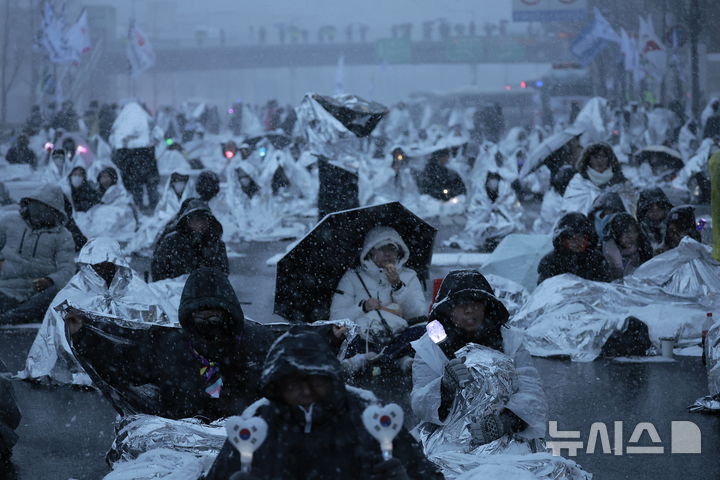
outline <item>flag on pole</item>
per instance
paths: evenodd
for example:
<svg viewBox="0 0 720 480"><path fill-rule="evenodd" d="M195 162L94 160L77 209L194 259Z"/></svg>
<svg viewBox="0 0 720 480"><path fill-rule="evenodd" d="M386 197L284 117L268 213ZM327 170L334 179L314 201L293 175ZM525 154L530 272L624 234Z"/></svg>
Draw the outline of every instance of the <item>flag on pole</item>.
<svg viewBox="0 0 720 480"><path fill-rule="evenodd" d="M589 65L599 53L607 47L609 42L621 43L621 38L615 31L610 24L597 7L595 7L593 20L583 29L570 46L571 53L578 58L581 63L585 66Z"/></svg>
<svg viewBox="0 0 720 480"><path fill-rule="evenodd" d="M126 53L130 65L131 75L133 78L137 78L144 72L154 66L156 62L155 52L147 38L140 28L132 21L129 28L128 35L128 41Z"/></svg>
<svg viewBox="0 0 720 480"><path fill-rule="evenodd" d="M91 47L90 34L88 23L86 10L83 10L77 21L67 31L65 36L67 46L69 50L78 62L81 60L83 55L88 53Z"/></svg>
<svg viewBox="0 0 720 480"><path fill-rule="evenodd" d="M649 14L647 19L639 18L639 41L638 43L641 66L646 73L652 76L657 80L661 79L665 73L667 66L667 50L660 39L655 33L651 17Z"/></svg>
<svg viewBox="0 0 720 480"><path fill-rule="evenodd" d="M53 63L65 63L73 61L73 54L68 47L66 40L64 15L62 11L58 14L50 3L46 1L43 5L43 14L41 22L41 27L37 41L38 46L47 53L49 61Z"/></svg>
<svg viewBox="0 0 720 480"><path fill-rule="evenodd" d="M616 43L621 43L621 38L613 28L597 7L594 7L594 22L593 35L597 38L604 39Z"/></svg>

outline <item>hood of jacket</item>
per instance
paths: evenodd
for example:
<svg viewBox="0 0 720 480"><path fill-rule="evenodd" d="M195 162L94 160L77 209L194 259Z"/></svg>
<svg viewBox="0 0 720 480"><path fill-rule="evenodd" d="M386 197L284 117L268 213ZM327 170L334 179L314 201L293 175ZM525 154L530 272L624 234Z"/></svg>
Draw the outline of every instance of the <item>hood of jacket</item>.
<svg viewBox="0 0 720 480"><path fill-rule="evenodd" d="M182 292L178 312L179 323L186 329L191 315L198 310L219 308L227 312L230 316L230 320L233 324L232 329L237 336L241 335L244 329L244 314L236 295L226 275L220 270L204 267L194 271L189 275Z"/></svg>
<svg viewBox="0 0 720 480"><path fill-rule="evenodd" d="M691 205L682 205L673 208L668 215L666 221L666 225L670 225L672 223L676 224L682 232L684 232L700 243L701 237L696 227L695 210ZM666 231L665 242L666 245L670 244L668 236L670 230L669 227Z"/></svg>
<svg viewBox="0 0 720 480"><path fill-rule="evenodd" d="M496 297L493 289L485 277L476 270L455 270L448 273L444 279L438 291L435 303L432 305L429 319L441 321L447 327L450 314L453 308L458 305L473 300L479 300L486 304L485 316L498 325L504 325L508 320L509 314L503 303Z"/></svg>
<svg viewBox="0 0 720 480"><path fill-rule="evenodd" d="M276 389L277 382L284 377L296 373L307 375L320 375L329 377L340 388L343 382L342 366L330 347L326 339L306 327L295 326L281 336L273 343L268 352L259 384L259 393L268 399L277 400L279 395Z"/></svg>
<svg viewBox="0 0 720 480"><path fill-rule="evenodd" d="M562 216L555 226L553 232L553 246L556 251L564 251L563 239L577 233L584 233L588 237L590 250L598 245L599 239L593 225L585 215L576 212L572 212Z"/></svg>
<svg viewBox="0 0 720 480"><path fill-rule="evenodd" d="M79 252L77 260L78 264L92 265L107 262L111 263L119 267L130 268L125 254L117 241L107 237L97 237L88 241Z"/></svg>
<svg viewBox="0 0 720 480"><path fill-rule="evenodd" d="M366 234L362 250L360 254L360 263L367 269L372 269L377 268L368 255L373 248L380 247L390 244L396 245L401 250L401 255L398 261L398 266L401 267L408 261L410 253L409 249L398 232L391 227L381 226L372 229Z"/></svg>
<svg viewBox="0 0 720 480"><path fill-rule="evenodd" d="M567 186L572 178L578 171L572 166L568 165L563 165L554 174L551 179L551 184L552 188L562 196L565 192Z"/></svg>
<svg viewBox="0 0 720 480"><path fill-rule="evenodd" d="M195 213L205 213L210 219L211 225L210 230L216 234L217 238L221 238L223 233L223 229L222 225L213 214L206 202L196 198L186 200L181 207L181 212L178 217L177 222L177 226L178 230L185 231L185 227L189 216Z"/></svg>
<svg viewBox="0 0 720 480"><path fill-rule="evenodd" d="M57 211L61 218L62 223L68 220L65 211L65 199L62 190L59 186L50 184L43 184L34 191L23 198L35 200L40 202L48 206Z"/></svg>
<svg viewBox="0 0 720 480"><path fill-rule="evenodd" d="M669 212L673 207L673 206L666 195L661 188L656 187L643 190L640 192L637 204L637 218L641 223L645 218L648 211L652 205L657 204L662 208Z"/></svg>
<svg viewBox="0 0 720 480"><path fill-rule="evenodd" d="M609 210L613 213L618 213L627 212L620 196L617 192L604 192L599 195L596 198L593 202L589 212L588 213L588 220L592 223L596 214L601 211L605 210Z"/></svg>

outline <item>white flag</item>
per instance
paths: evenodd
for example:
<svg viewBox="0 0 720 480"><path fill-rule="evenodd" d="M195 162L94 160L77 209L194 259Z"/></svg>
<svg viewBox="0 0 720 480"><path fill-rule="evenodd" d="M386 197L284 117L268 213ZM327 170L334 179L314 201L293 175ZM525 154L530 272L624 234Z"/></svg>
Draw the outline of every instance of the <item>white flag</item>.
<svg viewBox="0 0 720 480"><path fill-rule="evenodd" d="M90 36L86 11L84 9L76 23L69 28L66 35L67 42L66 42L69 49L72 53L76 61L80 61L83 55L89 52L91 47Z"/></svg>
<svg viewBox="0 0 720 480"><path fill-rule="evenodd" d="M621 43L621 38L615 31L610 24L597 7L594 7L594 23L593 34L596 38L600 38L617 43Z"/></svg>
<svg viewBox="0 0 720 480"><path fill-rule="evenodd" d="M155 53L146 36L133 21L130 25L128 36L127 55L131 71L131 76L136 78L146 71L154 66L156 62L156 58Z"/></svg>
<svg viewBox="0 0 720 480"><path fill-rule="evenodd" d="M648 15L647 20L640 17L639 36L639 52L643 69L657 80L662 79L667 67L667 50L660 39L655 33L651 16Z"/></svg>
<svg viewBox="0 0 720 480"><path fill-rule="evenodd" d="M41 25L41 30L39 34L38 43L46 52L51 63L66 63L74 60L74 55L67 44L65 32L64 17L63 13L57 14L52 6L48 1L43 4L43 15Z"/></svg>

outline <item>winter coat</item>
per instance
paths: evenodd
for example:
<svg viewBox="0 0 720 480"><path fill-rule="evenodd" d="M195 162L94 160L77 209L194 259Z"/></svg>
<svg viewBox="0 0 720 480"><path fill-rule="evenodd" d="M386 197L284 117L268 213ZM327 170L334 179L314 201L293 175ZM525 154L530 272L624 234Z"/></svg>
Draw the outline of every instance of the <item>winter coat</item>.
<svg viewBox="0 0 720 480"><path fill-rule="evenodd" d="M627 212L620 196L617 192L612 191L610 192L604 192L598 195L593 202L591 207L587 214L588 220L594 227L599 238L603 238L605 228L610 219L613 214ZM606 215L601 218L603 211Z"/></svg>
<svg viewBox="0 0 720 480"><path fill-rule="evenodd" d="M276 340L268 353L261 381L261 392L267 399L248 409L243 415L262 417L268 423L268 437L253 455L252 475L262 480L299 480L370 479L374 465L383 462L378 442L367 432L362 423L362 412L370 403L367 397L372 395L365 391L365 398L360 396L360 391L347 388L343 385L341 364L328 348L317 348L323 340L317 334L292 330ZM322 375L331 379L333 390L322 403L315 404L306 412L302 407L286 405L276 391L277 382L283 377L294 373L305 375ZM441 478L436 469L423 455L421 447L403 428L393 442L393 456L401 461L411 479ZM241 469L240 454L226 441L207 476L207 480L224 480Z"/></svg>
<svg viewBox="0 0 720 480"><path fill-rule="evenodd" d="M360 256L360 267L348 269L341 279L333 296L330 311L330 319L349 319L359 323L364 334L370 333L376 336L391 336L376 311L363 312L363 303L372 296L380 301L383 306L402 313L398 316L386 311L380 312L394 335L408 326L406 321L426 314L426 303L421 285L415 271L404 266L409 258L410 251L398 232L389 227L377 227L369 232L366 236ZM371 250L392 243L399 247L401 254L397 267L402 285L396 291L389 283L383 269L379 268L368 256Z"/></svg>
<svg viewBox="0 0 720 480"><path fill-rule="evenodd" d="M17 435L14 430L19 426L21 418L21 414L17 406L14 395L13 388L9 380L0 377L0 467L2 464L2 460L9 456L13 447L17 441ZM6 367L0 359L0 371L5 371Z"/></svg>
<svg viewBox="0 0 720 480"><path fill-rule="evenodd" d="M0 221L0 258L4 260L0 269L0 292L21 302L26 300L35 293L31 280L44 277L49 277L57 288L62 288L74 273L75 269L74 259L75 247L71 234L62 224L66 219L64 211L64 198L60 188L53 185L44 185L25 198L36 200L56 210L62 222L52 227L32 228L30 224L20 212L13 212Z"/></svg>
<svg viewBox="0 0 720 480"><path fill-rule="evenodd" d="M442 166L435 160L429 160L425 168L419 175L417 180L418 188L421 194L426 194L434 198L445 201L457 196L466 194L466 187L458 173L446 167Z"/></svg>
<svg viewBox="0 0 720 480"><path fill-rule="evenodd" d="M116 316L125 320L151 323L166 324L175 316L165 298L160 298L142 279L140 275L131 269L125 255L116 241L106 237L99 237L89 241L80 252L77 260L79 270L61 291L56 295L46 313L41 326L28 354L25 369L17 375L23 379L48 377L58 383L91 384L90 379L74 358L65 335L65 325L62 315L54 308L66 302L70 305L83 311ZM109 261L116 266L116 272L109 286L95 271L92 265Z"/></svg>
<svg viewBox="0 0 720 480"><path fill-rule="evenodd" d="M650 243L654 251L662 245L664 239L666 227L664 219L657 223L652 222L647 216L648 211L652 205L657 204L668 213L673 207L669 200L661 188L655 187L640 192L636 210L637 212L637 219L640 224L643 233Z"/></svg>
<svg viewBox="0 0 720 480"><path fill-rule="evenodd" d="M628 213L619 213L612 216L606 230L602 246L602 252L609 265L611 278L616 279L622 278L631 274L639 266L652 258L652 247L644 235L637 221ZM637 248L631 251L626 251L621 248L619 242L622 235L629 228L635 228L638 233Z"/></svg>
<svg viewBox="0 0 720 480"><path fill-rule="evenodd" d="M206 203L198 199L194 199L189 202L185 211L178 221L177 228L159 240L154 252L151 265L152 279L156 281L167 278L172 278L189 273L201 267L212 267L229 274L229 264L225 244L221 239L223 231L222 226L213 215ZM194 238L187 225L188 217L194 213L204 213L210 217L210 226L207 232L200 238Z"/></svg>
<svg viewBox="0 0 720 480"><path fill-rule="evenodd" d="M28 164L34 166L36 165L37 161L35 153L27 146L24 147L14 146L7 151L5 158L8 163L13 164Z"/></svg>
<svg viewBox="0 0 720 480"><path fill-rule="evenodd" d="M538 373L528 353L522 345L519 337L504 334L509 331L504 325L508 319L508 313L501 301L494 296L494 291L483 275L473 270L457 270L449 273L443 281L437 295L437 301L432 307L430 319L439 321L446 330L447 338L442 344L433 343L428 334L411 343L415 353L413 364L413 388L411 394L411 406L421 421L443 426L448 406L443 404L441 385L445 365L466 342L451 323L450 316L454 307L470 300L485 302L486 323L492 326L478 332L474 342L500 351L514 358L518 380L518 389L504 406L525 422L528 426L518 434L527 440L544 437L548 408Z"/></svg>
<svg viewBox="0 0 720 480"><path fill-rule="evenodd" d="M218 308L228 312L231 318L231 327L238 338L237 355L231 364L217 364L223 383L217 399L207 392L216 377L207 379L200 373L205 364L192 347L192 337L186 329L154 325L136 329L109 322L93 322L93 328L81 328L72 338L72 350L93 381L113 402L116 408L123 413L145 413L176 419L199 415L211 420L237 413L257 399L257 391L262 363L275 335L268 327L246 320L233 289L223 272L207 268L194 271L189 277L182 294L178 315L181 325L186 325L192 313L199 309Z"/></svg>
<svg viewBox="0 0 720 480"><path fill-rule="evenodd" d="M609 265L603 255L596 250L598 243L598 237L593 227L585 216L579 213L569 213L562 217L554 229L553 236L553 244L554 250L543 257L538 266L538 284L548 278L565 273L570 273L589 280L598 281L610 281ZM576 233L584 233L588 241L588 245L585 251L581 253L574 253L565 248L562 241Z"/></svg>
<svg viewBox="0 0 720 480"><path fill-rule="evenodd" d="M672 208L666 219L666 226L665 237L662 246L654 253L658 255L678 246L671 240L667 227L672 223L676 225L678 230L684 233L684 236L688 236L699 242L703 242L700 233L696 227L695 209L689 205L683 205Z"/></svg>

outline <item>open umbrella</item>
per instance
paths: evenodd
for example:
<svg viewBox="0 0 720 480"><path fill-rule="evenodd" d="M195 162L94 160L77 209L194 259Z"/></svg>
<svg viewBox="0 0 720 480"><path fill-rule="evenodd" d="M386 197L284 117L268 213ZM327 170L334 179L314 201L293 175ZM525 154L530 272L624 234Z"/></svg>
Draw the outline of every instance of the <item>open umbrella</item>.
<svg viewBox="0 0 720 480"><path fill-rule="evenodd" d="M535 289L538 277L537 268L542 257L553 249L551 235L533 234L510 234L502 240L484 264L482 270L482 274L492 274L506 278L518 283L531 292Z"/></svg>
<svg viewBox="0 0 720 480"><path fill-rule="evenodd" d="M682 169L685 165L681 153L676 150L670 148L663 145L651 145L644 147L636 156L636 161L640 164L647 162L650 166L655 174L666 173L674 173Z"/></svg>
<svg viewBox="0 0 720 480"><path fill-rule="evenodd" d="M547 158L562 148L573 139L581 135L585 131L581 128L577 127L569 127L562 131L552 135L546 139L531 152L522 166L520 173L521 178L526 176L541 166Z"/></svg>
<svg viewBox="0 0 720 480"><path fill-rule="evenodd" d="M414 269L422 280L426 276L431 260L436 229L417 216L398 202L394 202L374 206L345 210L327 215L278 262L277 269L274 312L288 320L310 322L327 319L332 296L339 281L347 269L359 265L359 257L366 233L376 226L390 226L398 232L410 250L410 256L405 266Z"/></svg>

